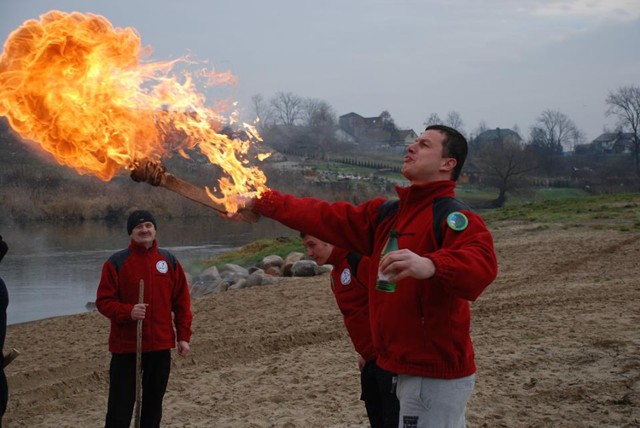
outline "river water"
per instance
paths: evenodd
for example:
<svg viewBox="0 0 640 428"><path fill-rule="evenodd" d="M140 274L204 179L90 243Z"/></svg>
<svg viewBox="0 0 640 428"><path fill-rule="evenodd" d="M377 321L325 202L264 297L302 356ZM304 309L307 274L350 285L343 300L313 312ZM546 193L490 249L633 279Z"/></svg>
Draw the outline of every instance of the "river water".
<svg viewBox="0 0 640 428"><path fill-rule="evenodd" d="M127 246L129 242L124 223L116 225L94 222L86 222L77 226L42 224L23 226L0 226L0 233L10 250L0 264L0 276L7 285L10 301L7 314L8 325L52 317L86 312L86 302L94 302L102 265L112 253ZM235 223L214 216L204 219L158 220L157 238L160 246L168 249L176 255L187 272L198 274L191 267L192 263L241 246L258 239L295 235L295 232L271 220L263 219L255 224Z"/></svg>

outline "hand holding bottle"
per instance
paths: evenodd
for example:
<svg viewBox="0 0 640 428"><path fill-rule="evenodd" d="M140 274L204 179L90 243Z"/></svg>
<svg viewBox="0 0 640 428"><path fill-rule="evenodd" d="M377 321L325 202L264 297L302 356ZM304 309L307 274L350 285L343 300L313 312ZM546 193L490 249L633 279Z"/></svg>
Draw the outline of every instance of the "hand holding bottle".
<svg viewBox="0 0 640 428"><path fill-rule="evenodd" d="M423 257L407 249L400 249L386 254L382 257L379 266L379 273L387 274L389 276L387 281L396 283L401 280L408 277L419 279L427 279L435 276L436 268L432 260L427 257Z"/></svg>

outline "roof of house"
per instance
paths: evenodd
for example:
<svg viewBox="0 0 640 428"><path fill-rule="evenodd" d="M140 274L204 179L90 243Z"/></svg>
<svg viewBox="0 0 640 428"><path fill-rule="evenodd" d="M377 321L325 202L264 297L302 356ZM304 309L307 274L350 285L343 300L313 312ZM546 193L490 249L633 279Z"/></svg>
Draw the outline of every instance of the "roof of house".
<svg viewBox="0 0 640 428"><path fill-rule="evenodd" d="M413 129L408 129L406 130L398 130L397 135L400 139L404 139L408 137L417 137L417 135Z"/></svg>
<svg viewBox="0 0 640 428"><path fill-rule="evenodd" d="M388 143L392 144L402 142L409 138L414 138L418 135L411 129L398 129L395 135L392 137L389 131L383 128L382 116L370 117L364 117L353 112L339 116L340 127L344 126L343 122L350 124L342 130L350 135L357 141L365 141L377 143ZM351 123L350 119L357 119ZM353 130L357 131L352 134ZM355 129L349 129L353 127Z"/></svg>
<svg viewBox="0 0 640 428"><path fill-rule="evenodd" d="M382 116L368 117L364 117L356 113L352 112L339 116L339 119L351 117L356 117L361 119L367 122L371 122L374 123L382 118L380 117Z"/></svg>
<svg viewBox="0 0 640 428"><path fill-rule="evenodd" d="M633 140L634 136L634 133L628 132L627 133L623 132L612 132L614 133L608 132L610 133L604 133L599 136L593 140L593 143L602 143L609 142L617 140Z"/></svg>
<svg viewBox="0 0 640 428"><path fill-rule="evenodd" d="M519 140L522 140L518 133L510 129L506 128L502 129L498 128L487 130L479 134L476 138L478 140L498 140L503 139L509 137L515 137Z"/></svg>

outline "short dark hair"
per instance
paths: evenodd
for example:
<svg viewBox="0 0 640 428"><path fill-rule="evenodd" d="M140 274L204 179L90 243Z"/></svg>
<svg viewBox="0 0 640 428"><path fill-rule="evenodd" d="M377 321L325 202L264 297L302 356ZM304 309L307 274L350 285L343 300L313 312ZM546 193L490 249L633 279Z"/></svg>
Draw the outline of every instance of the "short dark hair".
<svg viewBox="0 0 640 428"><path fill-rule="evenodd" d="M453 181L457 181L467 156L468 150L468 144L466 138L457 130L448 126L438 124L426 127L425 131L430 130L436 130L441 132L446 135L442 143L443 147L443 156L456 159L457 163L452 173L451 178Z"/></svg>

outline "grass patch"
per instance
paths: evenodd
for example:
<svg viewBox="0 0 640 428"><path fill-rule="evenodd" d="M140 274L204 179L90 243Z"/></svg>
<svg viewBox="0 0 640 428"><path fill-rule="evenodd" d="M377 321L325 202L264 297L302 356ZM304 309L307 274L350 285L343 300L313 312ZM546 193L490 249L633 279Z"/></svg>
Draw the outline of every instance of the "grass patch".
<svg viewBox="0 0 640 428"><path fill-rule="evenodd" d="M530 201L518 204L514 202L502 208L494 210L488 210L482 213L486 221L514 220L545 223L558 223L567 226L578 224L584 224L597 229L609 229L625 231L640 231L640 193L630 193L592 196L576 193L566 199L562 199L553 197L549 199L534 198Z"/></svg>
<svg viewBox="0 0 640 428"><path fill-rule="evenodd" d="M252 242L236 250L228 251L211 258L203 260L194 264L196 268L201 270L208 267L215 266L219 268L227 263L236 264L245 267L250 267L261 261L265 256L272 255L278 255L284 258L291 252L304 252L304 247L300 238L296 237L281 237L273 239L264 239Z"/></svg>
<svg viewBox="0 0 640 428"><path fill-rule="evenodd" d="M455 190L456 196L464 201L471 206L483 206L497 197L497 191L468 184L458 184Z"/></svg>

